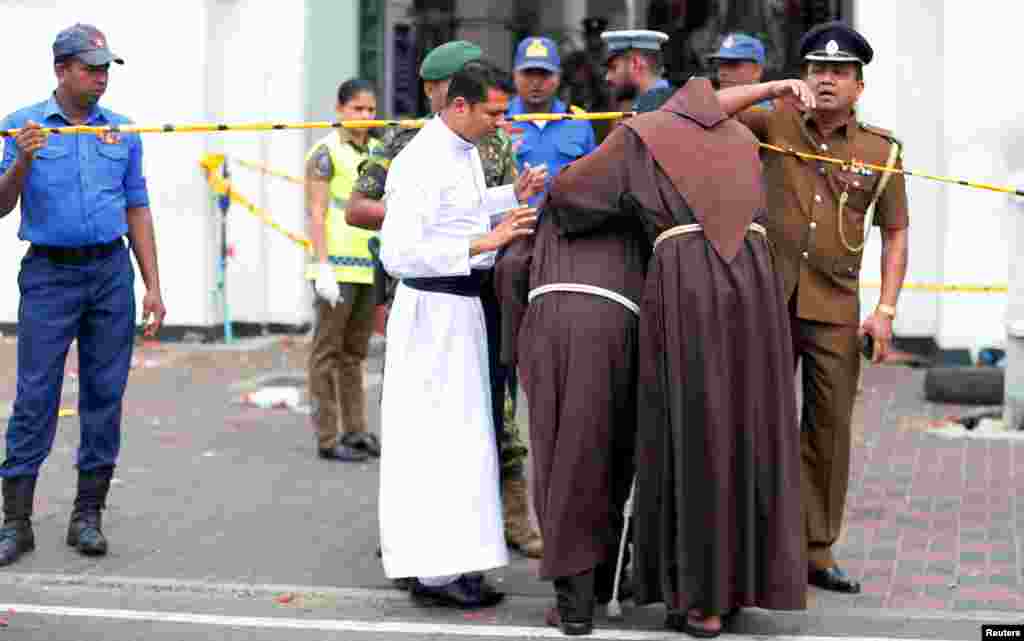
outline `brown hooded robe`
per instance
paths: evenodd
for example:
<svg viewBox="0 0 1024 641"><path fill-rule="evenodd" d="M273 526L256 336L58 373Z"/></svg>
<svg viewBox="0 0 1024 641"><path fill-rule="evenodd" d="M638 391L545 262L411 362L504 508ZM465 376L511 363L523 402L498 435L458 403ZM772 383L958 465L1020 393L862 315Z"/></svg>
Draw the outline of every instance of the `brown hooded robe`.
<svg viewBox="0 0 1024 641"><path fill-rule="evenodd" d="M511 246L496 264L496 281L503 313L503 357L510 366L517 363L529 404L534 503L545 546L539 573L542 580L573 576L596 568L599 595L609 599L623 511L632 480L636 419L638 315L619 302L591 293L557 291L543 294L527 303L529 290L561 282L594 286L622 295L638 307L643 292L645 267L651 252L637 220L626 220L588 236L569 239L558 230L552 216L608 206L589 184L589 156L575 162L558 176L541 207L536 234Z"/></svg>
<svg viewBox="0 0 1024 641"><path fill-rule="evenodd" d="M626 120L592 156L573 165L572 170L589 173L590 198L601 198L585 211L551 210L556 223L570 238L639 217L651 242L673 226L698 223L703 230L667 238L657 245L648 267L640 324L638 433L634 576L637 604L666 601L671 609L699 608L707 614L724 613L736 606L802 610L806 605L807 565L803 540L799 450L789 322L781 287L765 236L748 228L751 222L763 222L765 201L756 142L749 130L724 115L707 80L692 79L657 111Z"/></svg>

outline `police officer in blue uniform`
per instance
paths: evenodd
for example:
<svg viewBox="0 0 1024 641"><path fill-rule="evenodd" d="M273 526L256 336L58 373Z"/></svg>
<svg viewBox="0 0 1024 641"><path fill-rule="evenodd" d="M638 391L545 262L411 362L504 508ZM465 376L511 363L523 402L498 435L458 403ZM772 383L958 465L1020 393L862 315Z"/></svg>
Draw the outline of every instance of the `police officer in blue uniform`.
<svg viewBox="0 0 1024 641"><path fill-rule="evenodd" d="M130 120L97 105L108 85L110 63L124 61L110 52L105 35L91 25L77 24L59 33L53 45L54 65L59 87L48 99L7 116L0 128L21 130L13 139L6 140L0 168L0 216L9 214L21 200L19 238L32 244L22 260L18 282L21 296L18 317L17 394L6 434L6 458L1 466L4 524L0 532L0 565L9 565L35 546L31 518L36 478L55 438L65 362L71 342L76 340L79 358L79 408L81 439L77 460L78 486L66 542L85 555L104 555L108 549L100 520L119 452L122 403L134 342L136 312L133 265L123 238L127 236L147 288L142 308L148 336L156 334L166 313L160 290L152 217L142 165L142 144L138 135L115 132L75 135L48 134L43 128L79 125L107 127L127 124Z"/></svg>
<svg viewBox="0 0 1024 641"><path fill-rule="evenodd" d="M757 38L743 33L730 33L723 40L719 49L707 59L714 66L718 88L723 89L740 85L750 85L762 82L766 57L764 44ZM772 101L766 100L757 103L756 107L770 110L774 108Z"/></svg>
<svg viewBox="0 0 1024 641"><path fill-rule="evenodd" d="M513 139L518 171L523 172L529 166L545 165L548 170L548 185L563 167L596 148L595 134L590 122L570 120L549 121L539 120L516 123L517 132ZM556 45L551 39L542 37L529 37L519 43L514 60L514 78L518 94L510 103L507 114L511 116L529 113L567 113L567 105L555 97L561 78L561 64ZM543 195L539 194L531 199L530 204L535 206Z"/></svg>

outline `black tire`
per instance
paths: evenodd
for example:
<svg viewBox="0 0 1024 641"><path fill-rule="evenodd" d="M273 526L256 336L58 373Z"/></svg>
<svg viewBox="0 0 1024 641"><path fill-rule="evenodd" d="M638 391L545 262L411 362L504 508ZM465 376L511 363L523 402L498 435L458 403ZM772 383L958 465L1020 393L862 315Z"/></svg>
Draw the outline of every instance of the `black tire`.
<svg viewBox="0 0 1024 641"><path fill-rule="evenodd" d="M924 385L925 397L928 401L966 405L1002 405L1004 401L1004 369L996 367L938 367L927 370Z"/></svg>

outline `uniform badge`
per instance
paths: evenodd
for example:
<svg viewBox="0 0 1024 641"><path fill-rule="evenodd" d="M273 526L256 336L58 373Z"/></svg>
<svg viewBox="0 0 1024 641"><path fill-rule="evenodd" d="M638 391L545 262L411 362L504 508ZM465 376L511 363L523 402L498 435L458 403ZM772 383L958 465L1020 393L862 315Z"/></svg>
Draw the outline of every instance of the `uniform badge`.
<svg viewBox="0 0 1024 641"><path fill-rule="evenodd" d="M825 49L826 53L830 56L835 56L839 51L839 47L838 43L834 40L830 40L827 44Z"/></svg>
<svg viewBox="0 0 1024 641"><path fill-rule="evenodd" d="M722 47L727 49L732 48L735 44L735 40L733 35L729 35L722 43Z"/></svg>
<svg viewBox="0 0 1024 641"><path fill-rule="evenodd" d="M547 58L549 54L547 46L539 39L534 39L527 49L525 56L531 58Z"/></svg>
<svg viewBox="0 0 1024 641"><path fill-rule="evenodd" d="M97 132L97 136L101 143L106 144L110 144L115 145L120 143L121 139L120 135L116 132L110 131L105 131L101 132Z"/></svg>

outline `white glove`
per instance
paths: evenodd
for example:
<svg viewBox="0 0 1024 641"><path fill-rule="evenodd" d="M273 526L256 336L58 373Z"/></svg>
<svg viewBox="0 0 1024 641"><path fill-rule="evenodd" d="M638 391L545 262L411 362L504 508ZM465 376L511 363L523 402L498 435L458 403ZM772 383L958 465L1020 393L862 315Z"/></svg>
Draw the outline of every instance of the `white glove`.
<svg viewBox="0 0 1024 641"><path fill-rule="evenodd" d="M343 302L333 266L328 263L320 263L319 270L314 285L317 295L330 304L332 307L338 303Z"/></svg>

